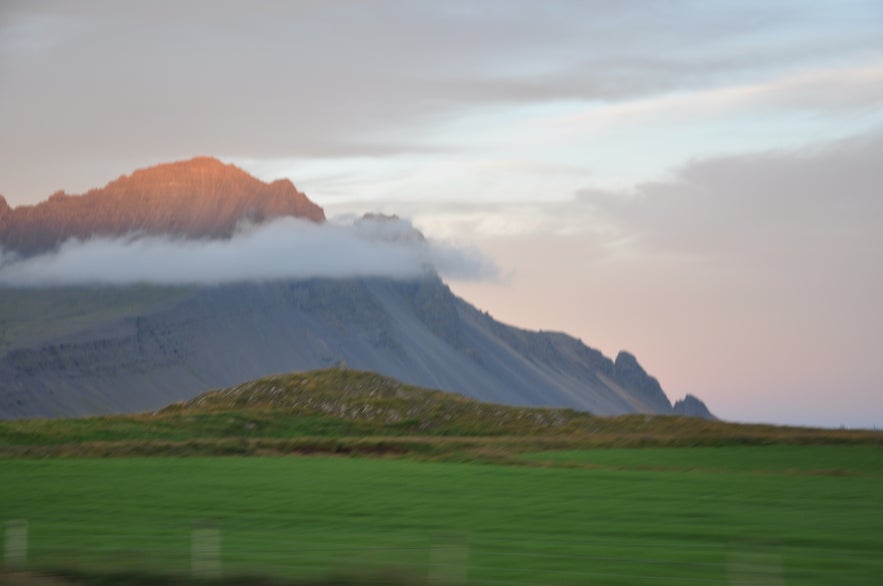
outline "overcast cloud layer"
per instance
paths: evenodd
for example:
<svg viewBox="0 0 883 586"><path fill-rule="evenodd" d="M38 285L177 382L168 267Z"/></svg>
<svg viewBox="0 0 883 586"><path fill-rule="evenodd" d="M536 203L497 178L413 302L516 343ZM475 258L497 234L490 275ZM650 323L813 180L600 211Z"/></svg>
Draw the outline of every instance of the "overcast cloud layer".
<svg viewBox="0 0 883 586"><path fill-rule="evenodd" d="M209 1L131 3L12 0L0 5L0 74L5 86L0 102L0 192L13 200L35 201L60 188L78 191L147 163L210 154L231 159L283 160L412 158L454 152L488 160L498 148L495 128L519 128L544 111L606 118L608 107L656 108L656 100L717 92L732 99L747 97L773 108L797 107L792 115L879 104L879 92L853 88L832 91L838 84L822 78L843 68L883 68L883 8L874 0L745 2L659 1L614 2L600 1L371 2L314 0L290 3ZM787 79L791 93L754 91ZM705 144L727 140L705 131ZM577 164L592 167L591 148ZM305 186L317 198L319 184ZM792 136L798 141L810 128ZM613 165L606 161L596 174Z"/></svg>
<svg viewBox="0 0 883 586"><path fill-rule="evenodd" d="M406 220L359 223L357 227L314 223L294 218L283 218L263 225L243 227L229 240L186 240L157 237L93 238L85 241L69 240L56 251L24 259L0 252L0 286L55 286L101 284L124 285L141 283L164 284L216 284L245 281L324 277L332 278L363 277L416 278L433 272L450 279L468 280L494 277L494 265L481 255L428 241L402 238L413 229Z"/></svg>

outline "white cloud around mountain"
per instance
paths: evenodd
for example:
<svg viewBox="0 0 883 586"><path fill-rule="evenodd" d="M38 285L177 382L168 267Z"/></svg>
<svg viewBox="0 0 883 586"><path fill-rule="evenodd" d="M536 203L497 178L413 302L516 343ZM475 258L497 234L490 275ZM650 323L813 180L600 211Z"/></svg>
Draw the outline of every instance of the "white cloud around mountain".
<svg viewBox="0 0 883 586"><path fill-rule="evenodd" d="M475 251L468 251L434 241L389 238L390 225L376 231L363 222L358 229L352 225L318 224L293 218L283 218L258 226L244 226L229 240L186 240L166 237L130 235L122 238L96 238L66 241L58 250L19 260L9 253L0 255L0 284L8 286L55 286L100 284L123 285L141 283L164 284L216 284L246 281L325 277L330 278L365 277L414 278L433 271L453 280L492 278L496 270L493 263ZM411 228L407 220L396 220L396 230Z"/></svg>

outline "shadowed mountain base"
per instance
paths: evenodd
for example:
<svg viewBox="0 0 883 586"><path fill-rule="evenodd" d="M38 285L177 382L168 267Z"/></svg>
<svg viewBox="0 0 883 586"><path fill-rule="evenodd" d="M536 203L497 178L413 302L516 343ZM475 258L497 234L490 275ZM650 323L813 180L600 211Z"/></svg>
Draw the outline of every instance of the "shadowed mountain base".
<svg viewBox="0 0 883 586"><path fill-rule="evenodd" d="M615 362L571 337L561 333L531 332L502 324L457 297L436 277L407 281L380 279L323 279L229 285L188 290L174 289L145 296L142 288L118 289L106 296L118 308L106 307L89 319L76 319L56 334L24 310L6 318L16 336L4 341L5 352L0 359L0 415L5 418L74 416L145 411L190 398L207 389L230 386L267 375L339 365L381 373L408 383L460 393L476 399L511 405L567 407L599 414L645 413L670 414L673 407L655 379L646 374L631 354L621 353ZM31 291L4 290L4 305L26 308ZM57 290L52 304L62 307L74 297L89 298L89 291Z"/></svg>

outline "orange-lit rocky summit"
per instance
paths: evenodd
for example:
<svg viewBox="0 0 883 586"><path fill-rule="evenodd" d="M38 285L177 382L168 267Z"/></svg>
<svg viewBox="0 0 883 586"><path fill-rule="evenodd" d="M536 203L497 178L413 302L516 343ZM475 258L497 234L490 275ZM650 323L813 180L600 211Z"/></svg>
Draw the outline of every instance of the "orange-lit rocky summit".
<svg viewBox="0 0 883 586"><path fill-rule="evenodd" d="M237 223L245 219L260 222L283 216L293 216L321 223L326 219L323 209L311 201L286 178L268 183L258 180L239 168L209 157L198 157L191 160L157 165L136 171L82 195L68 195L61 190L37 205L11 208L0 195L0 247L27 255L49 250L68 239L98 236L120 236L135 232L143 234L168 234L189 238L225 238L231 235Z"/></svg>

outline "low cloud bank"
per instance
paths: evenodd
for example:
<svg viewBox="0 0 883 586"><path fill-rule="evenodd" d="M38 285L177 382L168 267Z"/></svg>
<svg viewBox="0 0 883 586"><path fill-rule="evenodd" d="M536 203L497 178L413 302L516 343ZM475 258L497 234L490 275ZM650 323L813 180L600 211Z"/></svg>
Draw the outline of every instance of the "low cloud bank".
<svg viewBox="0 0 883 586"><path fill-rule="evenodd" d="M403 279L418 277L432 272L456 280L476 280L494 278L497 268L481 254L421 238L402 238L395 236L416 231L408 221L395 218L377 217L346 225L328 223L319 225L294 218L284 218L262 225L243 225L230 240L188 240L165 237L131 235L120 238L98 237L86 240L69 240L54 251L22 259L0 249L0 286L54 286L99 284L126 285L142 283L163 284L209 284L301 278L385 277Z"/></svg>

